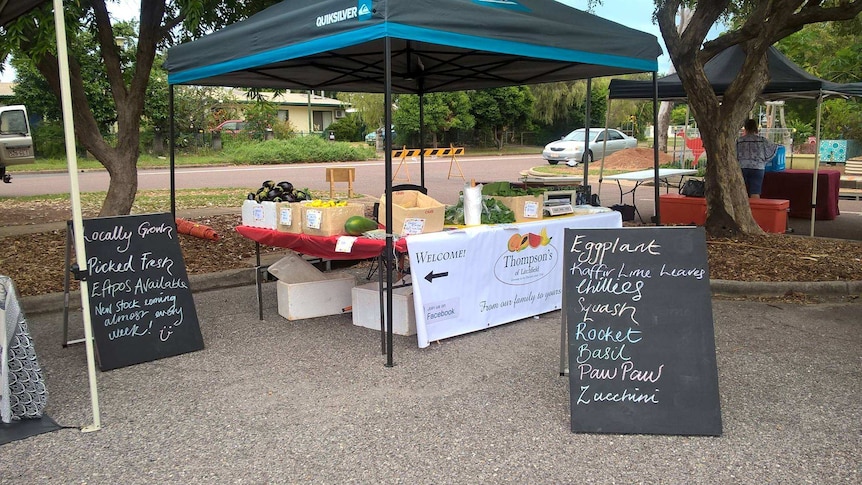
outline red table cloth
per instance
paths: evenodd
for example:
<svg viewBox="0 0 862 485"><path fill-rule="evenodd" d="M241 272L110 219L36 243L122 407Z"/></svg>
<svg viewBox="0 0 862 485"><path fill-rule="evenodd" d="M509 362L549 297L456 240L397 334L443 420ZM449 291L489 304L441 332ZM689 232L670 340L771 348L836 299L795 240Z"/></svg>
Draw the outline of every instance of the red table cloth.
<svg viewBox="0 0 862 485"><path fill-rule="evenodd" d="M339 252L335 250L338 240L343 237L351 237L342 235L328 236L316 236L283 232L263 228L247 226L237 226L236 229L242 236L264 245L291 249L301 254L333 260L351 260L373 258L380 256L385 248L385 240L357 237L351 248L350 252ZM399 252L407 252L406 239L402 238L395 242L395 250Z"/></svg>
<svg viewBox="0 0 862 485"><path fill-rule="evenodd" d="M783 171L765 173L761 195L762 198L773 199L786 199L790 201L789 213L790 217L801 218L811 218L811 206L813 170L788 169ZM839 214L838 202L839 200L840 172L836 170L819 170L817 180L817 193L815 213L815 220L834 220Z"/></svg>

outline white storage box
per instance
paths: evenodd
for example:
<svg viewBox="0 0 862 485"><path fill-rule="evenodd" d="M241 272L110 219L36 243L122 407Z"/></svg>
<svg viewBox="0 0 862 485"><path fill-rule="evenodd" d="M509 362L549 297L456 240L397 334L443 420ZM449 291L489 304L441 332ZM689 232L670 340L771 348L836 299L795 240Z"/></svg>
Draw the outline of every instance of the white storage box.
<svg viewBox="0 0 862 485"><path fill-rule="evenodd" d="M301 283L286 283L281 281L277 281L278 312L283 317L289 320L296 320L344 313L350 311L351 299L351 290L356 282L354 276L332 273L323 273L325 280Z"/></svg>
<svg viewBox="0 0 862 485"><path fill-rule="evenodd" d="M352 298L351 290L356 284L355 277L346 273L323 273L296 254L290 254L269 267L269 271L278 278L277 287L278 313L287 320L294 320L345 313L350 310Z"/></svg>
<svg viewBox="0 0 862 485"><path fill-rule="evenodd" d="M380 331L380 316L379 283L370 283L361 286L357 286L352 289L353 303L353 325ZM408 286L394 289L392 297L393 303L393 333L398 335L411 336L416 334L416 327L412 287ZM384 296L384 315L385 313L385 294Z"/></svg>
<svg viewBox="0 0 862 485"><path fill-rule="evenodd" d="M253 227L257 227L271 229L276 229L278 220L276 208L276 203L267 201L258 203L252 200L247 200L243 202L242 211L242 225Z"/></svg>

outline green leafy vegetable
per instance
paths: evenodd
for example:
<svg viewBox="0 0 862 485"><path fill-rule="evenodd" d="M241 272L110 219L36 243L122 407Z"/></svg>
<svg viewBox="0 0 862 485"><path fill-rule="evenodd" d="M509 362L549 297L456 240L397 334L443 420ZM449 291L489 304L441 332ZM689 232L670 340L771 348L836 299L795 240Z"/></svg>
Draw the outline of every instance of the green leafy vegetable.
<svg viewBox="0 0 862 485"><path fill-rule="evenodd" d="M481 224L493 224L510 223L515 222L515 216L513 211L495 199L483 195L482 202ZM444 223L452 225L465 225L463 201L463 195L457 204L452 206L447 206L444 215Z"/></svg>
<svg viewBox="0 0 862 485"><path fill-rule="evenodd" d="M528 188L524 189L515 187L512 187L511 182L495 182L484 184L482 188L482 194L488 196L501 196L505 197L526 196L542 196L546 189L538 188Z"/></svg>

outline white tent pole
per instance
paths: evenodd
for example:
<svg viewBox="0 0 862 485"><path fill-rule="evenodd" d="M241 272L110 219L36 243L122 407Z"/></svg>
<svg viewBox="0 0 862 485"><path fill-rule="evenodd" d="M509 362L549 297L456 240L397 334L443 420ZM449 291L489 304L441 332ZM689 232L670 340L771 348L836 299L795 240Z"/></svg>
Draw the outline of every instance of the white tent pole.
<svg viewBox="0 0 862 485"><path fill-rule="evenodd" d="M821 91L817 98L817 108L816 125L815 129L816 133L816 140L814 158L811 206L810 237L813 237L815 232L816 200L817 202L817 189L819 161L820 134L823 95Z"/></svg>
<svg viewBox="0 0 862 485"><path fill-rule="evenodd" d="M83 235L83 227L77 164L70 86L69 68L62 0L53 0L53 4L58 57L66 155L71 187L70 194L73 216L73 225L75 240L76 259L82 274L86 271L86 256ZM82 428L83 432L97 431L101 429L97 384L96 379L92 329L90 315L88 284L85 278L80 281L80 291L85 334L85 341L93 423Z"/></svg>
<svg viewBox="0 0 862 485"><path fill-rule="evenodd" d="M585 119L585 129L584 152L582 159L584 162L584 167L583 186L588 188L589 184L588 177L589 179L589 162L590 158L589 154L590 150L590 129L591 107L591 84L592 78L587 78L586 82Z"/></svg>
<svg viewBox="0 0 862 485"><path fill-rule="evenodd" d="M598 179L598 190L597 192L599 200L601 200L601 190L603 178L603 171L605 160L606 146L607 142L610 112L611 101L609 95L606 99L606 120L604 128L604 137L602 151L602 155Z"/></svg>

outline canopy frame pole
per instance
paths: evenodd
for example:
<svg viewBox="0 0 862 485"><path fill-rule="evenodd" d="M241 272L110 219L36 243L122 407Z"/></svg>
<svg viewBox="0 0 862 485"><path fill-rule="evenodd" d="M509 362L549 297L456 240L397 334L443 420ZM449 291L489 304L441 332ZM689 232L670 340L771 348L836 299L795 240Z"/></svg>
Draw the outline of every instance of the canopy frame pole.
<svg viewBox="0 0 862 485"><path fill-rule="evenodd" d="M385 367L394 367L393 356L393 297L392 293L394 252L393 233L393 224L392 169L392 138L391 134L392 112L392 83L391 40L387 35L384 40L384 75L385 79L384 98L384 129L391 131L385 138L384 152L385 156L385 200L386 211L385 224L387 229L385 239L386 283L386 339L387 355Z"/></svg>
<svg viewBox="0 0 862 485"><path fill-rule="evenodd" d="M598 189L597 194L600 201L601 199L601 191L603 179L603 171L604 167L609 125L611 100L608 94L606 98L606 116L604 128L604 137L602 149L602 157L600 163L600 167L598 179Z"/></svg>
<svg viewBox="0 0 862 485"><path fill-rule="evenodd" d="M67 162L70 179L70 197L72 207L76 257L81 274L86 274L86 252L84 242L83 220L81 207L77 160L70 83L69 67L63 5L61 0L53 0L53 5L60 79L61 101ZM93 432L101 429L99 403L95 367L93 332L89 301L89 285L84 277L80 283L81 308L84 322L86 356L93 423L82 428L81 432Z"/></svg>
<svg viewBox="0 0 862 485"><path fill-rule="evenodd" d="M592 78L587 78L586 82L585 117L585 134L583 159L584 163L584 176L583 187L585 188L589 186L589 156L590 150L589 146L590 140L591 101L591 84Z"/></svg>
<svg viewBox="0 0 862 485"><path fill-rule="evenodd" d="M425 188L425 144L424 107L424 92L422 79L418 79L419 89L418 97L419 103L419 135L420 139L419 143L420 153L420 185Z"/></svg>
<svg viewBox="0 0 862 485"><path fill-rule="evenodd" d="M172 83L169 87L169 131L168 129L170 141L169 143L170 149L169 163L170 169L170 204L172 217L176 218L176 194L175 171L175 145L174 122L174 86Z"/></svg>
<svg viewBox="0 0 862 485"><path fill-rule="evenodd" d="M654 167L654 220L654 224L658 226L661 225L661 221L660 206L659 202L660 198L659 159L658 138L658 108L659 110L658 96L657 71L652 71L653 97L653 145Z"/></svg>
<svg viewBox="0 0 862 485"><path fill-rule="evenodd" d="M822 107L823 95L821 91L817 98L817 108L816 125L815 129L816 133L816 142L814 154L813 180L812 183L811 207L810 220L810 235L812 238L815 234L816 204L817 200L818 176L820 145L821 125Z"/></svg>

